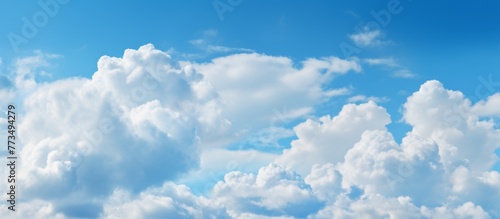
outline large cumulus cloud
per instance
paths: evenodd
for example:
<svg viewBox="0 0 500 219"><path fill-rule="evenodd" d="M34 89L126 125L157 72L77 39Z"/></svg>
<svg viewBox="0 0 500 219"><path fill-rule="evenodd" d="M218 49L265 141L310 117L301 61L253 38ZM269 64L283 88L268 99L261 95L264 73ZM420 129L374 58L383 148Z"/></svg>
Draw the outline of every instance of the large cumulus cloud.
<svg viewBox="0 0 500 219"><path fill-rule="evenodd" d="M329 97L322 84L336 75L360 70L356 60L342 60L334 57L307 60L297 69L287 57L274 57L252 53L226 56L207 63L189 65L174 63L169 55L147 44L136 50L128 49L121 58L103 56L98 63L98 69L91 79L73 78L47 83L30 83L29 94L23 101L23 117L19 119L19 137L22 144L19 183L24 208L19 218L71 218L76 216L94 218L405 218L500 218L500 174L490 168L498 160L493 151L499 147L500 132L491 116L498 116L498 93L473 105L461 92L448 90L438 81L427 81L403 103L404 121L412 128L398 144L386 126L392 122L388 111L374 102L345 105L337 115L326 115L317 119L309 119L295 126L293 132L297 137L288 148L277 154L270 154L265 151L226 149L217 140L252 126L264 127L276 107L288 103L292 112L287 117L297 118L310 112L313 105ZM216 170L226 168L220 179L215 179L206 193L199 193L180 183L179 176L201 180L207 175L206 170ZM241 165L253 162L249 167L227 168L232 160ZM214 139L218 147L199 148ZM298 96L292 102L285 102L290 95ZM259 77L265 78L265 83L258 81Z"/></svg>
<svg viewBox="0 0 500 219"><path fill-rule="evenodd" d="M458 155L473 147L483 148L498 138L498 131L491 125L492 121L480 121L473 111L466 111L461 116L470 120L464 123L446 123L448 113L445 109L452 109L455 105L466 106L470 103L460 92L447 90L438 81L430 81L423 84L419 90L409 97L404 107L405 120L414 127L398 144L384 126L390 122L388 115L383 108L372 102L358 105L347 105L335 118L324 117L318 122L310 120L296 126L294 130L299 138L290 150L285 150L282 156L277 158L283 165L271 164L260 169L256 175L237 171L227 173L222 181L214 186L208 198L221 204L232 218L435 218L474 218L478 219L499 217L498 207L500 174L487 168L487 164L470 165L471 163ZM473 134L478 125L486 133L479 137L483 140L471 145L446 142L441 138L447 134L432 135L433 132L444 132L459 129L463 133L457 141L471 141L467 138L478 138ZM297 154L295 163L283 159L292 150L299 150L306 154L302 159ZM456 147L457 153L444 156L440 150L444 143L446 147ZM353 145L338 148L344 151L341 159L335 154L337 146L348 141ZM335 133L335 126L344 124L347 131L342 135ZM316 138L299 133L302 129L315 131L308 132ZM482 162L491 163L489 155ZM356 126L356 121L367 126ZM303 178L294 169L301 170ZM425 129L420 129L419 125L427 125ZM434 101L438 97L442 97L441 101ZM445 157L455 161L450 163ZM307 140L312 142L298 144ZM426 94L428 98L423 98L422 94ZM350 123L341 121L354 121ZM303 211L290 211L296 209ZM302 162L303 166L297 164Z"/></svg>
<svg viewBox="0 0 500 219"><path fill-rule="evenodd" d="M177 175L197 166L199 158L198 137L203 136L215 135L227 126L228 122L220 117L219 100L217 94L203 76L188 66L181 68L175 66L168 54L155 49L152 45L146 45L136 50L126 50L122 58L103 56L98 63L98 69L91 79L79 78L67 79L41 85L23 102L26 113L19 122L19 136L23 145L20 155L23 160L20 181L21 188L27 196L54 200L83 195L83 200L93 200L88 197L106 197L116 186L138 191L152 185L160 185L166 180L174 179ZM99 205L90 201L76 201L66 201L62 208L69 209L74 205Z"/></svg>

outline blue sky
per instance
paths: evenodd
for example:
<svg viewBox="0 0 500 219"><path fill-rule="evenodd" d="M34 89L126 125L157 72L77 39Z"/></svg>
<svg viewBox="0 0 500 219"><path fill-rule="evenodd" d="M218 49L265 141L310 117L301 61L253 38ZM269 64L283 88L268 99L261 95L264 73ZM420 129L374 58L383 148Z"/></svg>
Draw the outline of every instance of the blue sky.
<svg viewBox="0 0 500 219"><path fill-rule="evenodd" d="M109 1L41 0L35 2L5 1L0 8L0 94L2 111L9 102L18 105L21 155L32 160L27 163L19 185L26 210L20 205L17 217L104 218L122 217L141 218L189 217L248 218L277 217L305 218L408 217L448 217L499 218L498 205L490 201L499 199L500 168L499 157L500 77L500 27L499 2L491 0L473 4L465 2L430 2L405 0L349 1L254 1L238 0L145 2L135 1ZM411 171L397 174L395 188L386 188L374 172L392 180L391 173L409 164ZM425 177L425 186L444 191L425 200L419 194L423 186L415 184ZM58 200L38 190L45 187L63 188ZM374 203L381 203L388 212L372 212ZM93 183L91 174L97 174L103 180ZM122 216L123 207L134 213ZM363 162L380 165L364 167ZM378 159L359 154L360 150ZM43 207L46 211L28 211ZM238 190L255 191L253 195Z"/></svg>

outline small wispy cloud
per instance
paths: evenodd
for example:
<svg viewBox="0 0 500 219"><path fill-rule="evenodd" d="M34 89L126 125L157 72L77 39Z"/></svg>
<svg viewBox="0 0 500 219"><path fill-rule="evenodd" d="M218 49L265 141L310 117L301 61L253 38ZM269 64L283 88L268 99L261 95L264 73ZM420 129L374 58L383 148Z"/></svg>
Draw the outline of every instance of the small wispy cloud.
<svg viewBox="0 0 500 219"><path fill-rule="evenodd" d="M245 48L229 47L215 44L216 39L218 36L218 31L216 30L211 29L209 30L202 31L201 38L195 39L188 41L190 44L200 49L205 51L207 53L220 53L241 52L254 52L254 50L249 49Z"/></svg>
<svg viewBox="0 0 500 219"><path fill-rule="evenodd" d="M362 95L356 95L351 97L346 100L350 103L354 103L365 102L372 101L378 103L385 102L389 101L389 98L385 97L381 97L369 96L369 97Z"/></svg>
<svg viewBox="0 0 500 219"><path fill-rule="evenodd" d="M405 69L401 69L403 70L398 70L394 72L393 72L392 76L398 78L413 78L417 77L417 75L409 70Z"/></svg>
<svg viewBox="0 0 500 219"><path fill-rule="evenodd" d="M391 77L398 78L410 79L418 77L416 76L418 75L400 65L394 58L390 57L391 58L369 58L363 59L363 62L366 63L371 66L380 66L385 69L390 71L391 69L392 73Z"/></svg>
<svg viewBox="0 0 500 219"><path fill-rule="evenodd" d="M42 69L52 66L49 61L54 59L58 59L63 57L62 55L45 53L39 50L35 50L33 56L21 57L17 58L13 64L14 68L13 75L16 87L21 88L26 88L30 87L33 88L36 84L35 77L38 76L47 77L51 77L52 74Z"/></svg>
<svg viewBox="0 0 500 219"><path fill-rule="evenodd" d="M202 35L205 37L209 37L213 38L218 36L218 31L213 29L207 29L209 30L202 31Z"/></svg>
<svg viewBox="0 0 500 219"><path fill-rule="evenodd" d="M324 93L325 96L328 97L342 96L351 94L352 92L352 88L344 87L342 88L334 89L326 91Z"/></svg>
<svg viewBox="0 0 500 219"><path fill-rule="evenodd" d="M349 35L349 37L357 46L361 47L365 47L379 45L384 43L381 39L383 35L381 31L379 30L370 30L367 28L363 28L365 29L361 32L354 34Z"/></svg>
<svg viewBox="0 0 500 219"><path fill-rule="evenodd" d="M222 53L235 52L254 52L254 50L243 48L238 48L222 46L214 45L208 45L206 48L207 52L212 53L218 52Z"/></svg>
<svg viewBox="0 0 500 219"><path fill-rule="evenodd" d="M391 67L397 67L399 66L397 62L392 58L366 58L368 59L363 59L363 61L370 65L377 65Z"/></svg>
<svg viewBox="0 0 500 219"><path fill-rule="evenodd" d="M43 52L39 50L35 50L34 53L36 55L26 57L18 58L16 59L14 64L15 68L15 72L18 74L27 74L34 70L35 69L41 67L45 67L49 66L49 64L48 60L62 58L62 56L57 54L53 54L43 53Z"/></svg>

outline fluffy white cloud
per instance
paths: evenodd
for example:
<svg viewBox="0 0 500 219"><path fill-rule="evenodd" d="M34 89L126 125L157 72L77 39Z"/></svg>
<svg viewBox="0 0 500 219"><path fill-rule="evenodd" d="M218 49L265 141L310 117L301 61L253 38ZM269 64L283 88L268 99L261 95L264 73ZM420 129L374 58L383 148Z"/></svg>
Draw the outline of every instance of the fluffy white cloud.
<svg viewBox="0 0 500 219"><path fill-rule="evenodd" d="M104 206L103 218L227 218L288 218L305 217L321 207L321 203L315 198L311 190L298 174L287 168L274 164L270 164L261 168L256 175L244 173L237 171L229 172L224 176L224 180L217 183L210 193L210 198L194 195L185 185L176 185L172 183L166 183L161 187L150 188L135 196L126 191L119 189L115 190ZM313 181L323 189L328 180L320 179L319 171L316 175L309 177L309 181ZM321 171L330 166L326 166L317 170Z"/></svg>
<svg viewBox="0 0 500 219"><path fill-rule="evenodd" d="M411 134L404 138L401 147L396 143L389 132L381 131L366 131L359 142L355 144L353 148L349 150L345 156L345 162L339 165L339 170L344 179L343 183L349 185L354 185L364 190L365 194L380 194L389 197L406 196L410 197L419 204L437 204L435 202L444 196L443 191L444 184L443 177L444 172L442 166L439 162L439 156L437 150L437 146L431 141L420 138Z"/></svg>
<svg viewBox="0 0 500 219"><path fill-rule="evenodd" d="M451 200L456 201L470 201L479 205L493 216L500 217L500 205L497 201L500 197L499 182L500 184L500 174L495 171L491 171L477 172L468 168L463 166L458 166L450 175L449 180L451 183L451 188L452 192L450 194Z"/></svg>
<svg viewBox="0 0 500 219"><path fill-rule="evenodd" d="M340 218L344 219L365 218L421 218L419 216L418 209L411 203L411 199L407 197L401 197L388 199L380 195L371 195L355 201L349 199L345 197L339 197L339 200L333 204L321 210L315 215L310 216L310 218Z"/></svg>
<svg viewBox="0 0 500 219"><path fill-rule="evenodd" d="M339 197L339 200L335 203L321 210L316 214L309 217L310 218L330 218L339 219L372 218L397 218L420 219L424 218L435 219L439 219L443 218L448 219L457 218L466 219L488 219L491 217L481 207L474 204L475 203L468 202L456 207L442 206L431 208L425 206L419 207L415 206L410 197L404 196L389 198L379 195L370 195L354 201L344 197Z"/></svg>
<svg viewBox="0 0 500 219"><path fill-rule="evenodd" d="M297 137L280 155L250 150L223 149L210 147L200 150L200 145L214 144L227 145L216 140L233 128L238 131L267 126L269 121L294 119L314 111L313 105L328 98L349 93L351 88L324 90L322 85L336 75L360 70L357 60L342 60L334 57L305 60L298 69L289 58L252 54L239 54L216 59L209 63L187 65L174 63L168 54L146 45L136 50L126 50L122 58L102 57L92 79L74 78L22 87L37 90L24 100L23 117L19 119L19 136L22 144L19 185L24 205L20 218L70 218L79 216L93 218L351 218L499 218L500 174L489 168L498 159L493 152L500 145L500 132L488 116L496 116L497 94L473 106L460 92L447 90L438 81L428 81L404 103L404 120L413 128L398 145L386 127L391 122L390 115L373 101L360 104L346 104L336 116L324 116L316 120L310 119L295 126L293 130ZM186 176L180 183L211 181L205 193L171 182L180 175ZM280 136L291 136L288 129L270 130L274 136L256 136L250 143L273 141ZM286 112L275 112L286 106ZM5 167L0 172L5 176Z"/></svg>
<svg viewBox="0 0 500 219"><path fill-rule="evenodd" d="M335 169L334 165L330 163L327 163L323 165L315 165L313 166L310 174L305 178L305 182L310 185L314 194L320 199L326 201L331 201L335 199L337 195L342 194L342 177L340 173Z"/></svg>
<svg viewBox="0 0 500 219"><path fill-rule="evenodd" d="M412 132L422 137L431 139L437 142L442 163L448 168L452 169L458 165L465 165L477 171L484 171L489 169L492 165L498 159L494 153L494 150L499 147L498 142L500 142L500 131L496 130L492 121L481 121L471 110L471 103L461 92L457 91L446 90L440 82L436 81L428 81L421 86L419 91L410 96L404 106L405 110L404 115L405 120L414 127Z"/></svg>
<svg viewBox="0 0 500 219"><path fill-rule="evenodd" d="M193 191L198 194L205 194L209 192L217 182L223 179L226 174L233 171L248 172L257 172L262 166L266 166L274 160L277 155L254 150L237 150L215 149L210 149L202 152L200 156L200 163L199 168L184 175L185 176L181 178L176 182L181 183L188 184Z"/></svg>
<svg viewBox="0 0 500 219"><path fill-rule="evenodd" d="M308 59L302 62L302 68L297 68L290 58L270 56L253 53L251 54L238 54L214 59L208 63L192 65L207 78L218 92L225 106L225 113L231 121L236 131L248 129L259 129L270 125L276 116L276 111L286 108L287 112L281 112L279 114L286 114L299 111L304 113L294 115L295 118L302 116L311 110L304 110L334 95L335 92L324 90L323 85L331 80L334 76L352 71L358 72L362 70L357 60L345 60L334 57L328 57L320 59Z"/></svg>
<svg viewBox="0 0 500 219"><path fill-rule="evenodd" d="M274 164L270 164L260 169L257 175L238 172L231 172L225 175L224 180L215 185L212 192L212 196L217 200L225 204L231 212L261 214L265 216L287 216L304 217L319 207L319 203L308 186L304 182L298 174L284 167Z"/></svg>
<svg viewBox="0 0 500 219"><path fill-rule="evenodd" d="M345 105L337 116L333 117L327 116L322 117L318 121L309 120L294 127L298 139L293 141L290 149L284 150L282 155L277 160L277 162L293 168L300 172L301 174L306 175L314 164L320 164L331 163L336 164L343 161L344 156L349 149L357 142L361 139L361 134L367 130L386 130L386 126L390 121L390 117L384 108L376 105L372 100L367 103L358 105L352 104Z"/></svg>
<svg viewBox="0 0 500 219"><path fill-rule="evenodd" d="M473 113L479 116L500 116L500 93L496 93L490 96L489 96L487 100L482 100L475 104L471 109Z"/></svg>
<svg viewBox="0 0 500 219"><path fill-rule="evenodd" d="M226 211L222 203L202 197L198 197L191 193L190 189L183 185L176 185L172 183L166 183L161 187L148 189L135 196L124 190L116 189L104 205L104 210L101 217L110 219L119 218L138 218L193 218L197 219L208 218L231 218Z"/></svg>
<svg viewBox="0 0 500 219"><path fill-rule="evenodd" d="M391 120L385 109L371 101L360 105L348 104L332 119L328 116L321 118L319 123L309 119L293 128L298 138L277 160L286 166L271 164L261 168L257 174L234 171L226 174L223 180L217 183L210 192L208 198L194 196L189 192L190 200L203 200L212 207L205 207L192 201L187 204L182 197L174 206L173 195L162 195L153 200L164 200L152 203L154 211L142 211L142 215L149 215L162 209L166 215L174 209L182 213L189 207L196 206L199 218L226 212L231 218L294 218L298 217L321 218L490 218L499 216L497 200L500 196L499 189L500 173L493 171L489 171L484 164L476 166L471 160L461 160L456 156L470 149L472 144L457 145L453 142L447 142L457 129L463 133L459 141L466 141L477 136L466 134L478 128L488 133L479 137L487 143L497 138L498 131L482 122L478 122L477 117L469 111L461 111L460 118L465 116L468 121L450 120L446 111L457 105L467 108L468 101L458 92L446 90L437 81L429 81L410 97L405 105L404 117L413 126L413 130L404 137L401 144L397 144L385 127ZM146 209L140 204L142 199L150 203L149 196L141 194L137 199L125 198L126 203L117 206L127 206L131 209ZM455 147L455 154L442 154L442 147ZM114 208L106 207L106 212L112 212ZM304 180L294 169L306 176ZM458 161L449 163L447 159Z"/></svg>
<svg viewBox="0 0 500 219"><path fill-rule="evenodd" d="M138 191L153 185L158 185L169 179L173 179L179 174L197 166L199 159L198 139L217 134L229 124L220 117L219 100L213 88L192 67L177 68L168 55L156 49L151 45L146 45L136 50L129 49L125 51L123 58L103 57L98 61L98 69L91 79L76 78L63 80L38 86L36 92L27 98L24 103L26 113L19 123L19 135L23 146L19 156L23 158L22 171L19 176L21 188L29 198L39 198L65 202L74 194L82 200L94 197L98 199L105 197L117 187ZM79 206L99 204L74 201L71 206L60 208L69 209ZM68 215L73 210L63 210Z"/></svg>
<svg viewBox="0 0 500 219"><path fill-rule="evenodd" d="M421 208L422 215L428 218L443 219L450 219L457 218L464 219L468 218L477 219L487 219L491 218L481 207L474 204L475 203L467 202L462 205L452 208L445 206L437 207L433 209L430 209L426 207Z"/></svg>
<svg viewBox="0 0 500 219"><path fill-rule="evenodd" d="M447 90L438 81L430 81L423 84L419 91L410 96L404 106L404 118L413 128L398 145L384 127L389 121L387 115L387 122L379 121L379 128L372 129L368 128L350 129L350 125L332 121L330 126L339 125L350 134L357 133L358 138L346 145L344 153L345 159L334 159L335 153L343 150L329 150L329 147L320 147L323 138L329 138L330 146L337 147L346 141L340 141L346 134L337 136L335 132L323 132L319 127L328 127L326 122L319 124L310 120L296 126L295 130L299 139L292 143L292 149L284 151L283 156L277 160L285 160L291 151L296 151L295 156L284 162L305 174L304 168L316 163L321 164L327 161L338 164L321 167L324 177L318 176L319 166L315 165L312 171L305 179L318 197L331 203L314 217L323 218L395 217L414 218L486 218L499 215L496 199L500 198L498 187L499 173L488 169L496 159L492 150L498 147L499 131L495 129L492 121L480 121L470 108L470 101L464 98L460 92ZM305 127L309 129L314 143L306 144L297 144L306 139L300 130ZM349 190L353 186L360 188L362 195L360 199L350 197ZM353 124L361 119L350 118L346 116L346 120ZM336 118L343 116L343 109ZM373 109L378 107L372 101ZM340 178L342 186L337 185ZM364 104L350 106L359 107ZM452 153L445 149L452 149ZM383 211L376 209L389 209Z"/></svg>

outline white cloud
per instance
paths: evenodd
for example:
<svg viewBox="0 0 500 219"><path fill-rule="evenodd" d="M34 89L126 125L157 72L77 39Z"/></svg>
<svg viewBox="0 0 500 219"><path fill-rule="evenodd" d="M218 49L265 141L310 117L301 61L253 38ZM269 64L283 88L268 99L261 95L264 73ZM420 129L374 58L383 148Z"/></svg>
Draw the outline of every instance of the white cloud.
<svg viewBox="0 0 500 219"><path fill-rule="evenodd" d="M180 68L175 67L169 56L150 45L146 45L136 50L129 49L125 51L123 58L103 57L98 61L98 69L91 79L74 78L41 85L24 103L25 114L19 124L19 136L23 145L20 155L23 159L23 171L19 174L20 186L27 198L38 198L55 201L56 205L63 205L68 197L78 197L72 205L79 206L87 205L82 201L92 197L97 199L106 197L116 187L137 191L161 183L197 166L199 162L199 151L197 140L217 134L229 124L220 117L220 104L215 91L199 74L190 67ZM69 215L71 210L62 210Z"/></svg>
<svg viewBox="0 0 500 219"><path fill-rule="evenodd" d="M355 201L342 197L335 203L324 208L315 215L310 216L309 218L331 218L338 219L373 218L398 218L419 219L423 218L438 219L450 219L459 218L464 219L468 218L479 219L488 219L491 217L481 207L474 204L475 203L468 202L456 207L444 206L435 207L435 208L425 206L419 207L412 203L411 197L403 196L389 198L378 195L371 195Z"/></svg>
<svg viewBox="0 0 500 219"><path fill-rule="evenodd" d="M309 189L305 185L302 179L296 173L278 165L272 164L265 167L260 168L257 175L243 173L236 171L225 174L224 180L219 182L214 186L209 198L194 195L187 186L170 183L165 183L160 187L152 187L135 196L126 190L116 189L106 202L104 206L104 211L100 217L105 218L295 218L292 216L307 216L311 206L318 203ZM265 217L271 214L276 217Z"/></svg>
<svg viewBox="0 0 500 219"><path fill-rule="evenodd" d="M311 186L313 192L319 199L327 201L331 201L335 200L336 196L342 193L342 187L341 183L342 181L342 177L340 173L335 169L334 165L330 163L327 163L323 165L315 165L313 166L310 174L305 178L305 182Z"/></svg>
<svg viewBox="0 0 500 219"><path fill-rule="evenodd" d="M276 57L253 53L251 54L238 54L214 59L210 63L192 64L195 68L205 76L218 92L225 106L225 113L231 121L236 131L258 129L268 126L277 118L276 111L281 115L294 115L296 119L304 113L290 113L299 111L303 112L311 106L321 102L330 97L332 93L324 90L323 85L331 80L334 76L353 71L360 72L361 68L357 60L345 60L334 57L328 57L320 59L308 59L302 62L302 68L296 68L291 59L284 57ZM284 108L288 112L279 112Z"/></svg>
<svg viewBox="0 0 500 219"><path fill-rule="evenodd" d="M19 122L19 136L23 147L20 155L23 159L18 185L24 200L19 218L70 218L78 216L112 218L186 217L191 218L353 218L386 217L409 218L499 218L500 174L489 169L498 159L493 153L500 141L500 133L489 116L496 116L497 94L473 106L459 91L446 90L439 81L428 81L404 103L404 119L412 128L398 145L386 127L391 122L389 114L372 100L361 104L346 104L336 116L324 116L316 121L310 119L295 126L293 130L297 137L282 154L271 154L253 150L241 151L207 147L206 143L219 139L233 131L249 130L253 125L261 130L272 122L296 119L313 112L313 105L334 96L348 94L349 88L325 90L322 85L338 75L361 70L357 60L342 60L334 57L305 60L298 69L289 58L250 54L241 54L215 59L208 63L179 66L165 53L147 44L137 50L126 50L122 58L102 57L92 79L74 78L33 86L36 91L23 100L24 116ZM182 174L185 181L201 183L214 172L206 196L195 195L188 187L170 182ZM255 136L254 142L268 142L282 135L290 136L290 130L270 127L268 135ZM18 70L31 75L32 69ZM5 212L5 202L0 211ZM0 175L6 174L3 167Z"/></svg>
<svg viewBox="0 0 500 219"><path fill-rule="evenodd" d="M388 198L378 195L371 195L359 200L354 201L344 197L339 197L339 200L335 203L324 208L315 215L311 216L310 218L340 218L344 219L365 218L421 218L419 215L418 208L413 205L409 197Z"/></svg>
<svg viewBox="0 0 500 219"><path fill-rule="evenodd" d="M411 71L406 69L401 69L403 70L398 70L394 72L393 72L392 76L398 78L414 78L418 76L412 72Z"/></svg>
<svg viewBox="0 0 500 219"><path fill-rule="evenodd" d="M392 77L399 78L403 78L407 79L416 78L418 75L407 69L406 69L398 64L393 58L372 58L368 59L364 59L362 60L370 65L376 65L385 67L390 70L394 72L392 72Z"/></svg>
<svg viewBox="0 0 500 219"><path fill-rule="evenodd" d="M317 147L323 143L312 143L302 146L293 141L291 150L296 150L298 155L285 164L300 170L313 164L321 164L328 159L338 165L328 165L323 171L324 178L318 176L318 166L314 166L310 176L305 178L319 198L331 203L312 218L344 218L377 217L428 218L488 218L499 215L499 206L493 199L500 197L497 184L500 179L498 172L488 170L495 158L493 151L497 146L499 134L490 122L479 122L470 109L470 101L466 100L460 92L445 90L438 81L428 81L418 91L408 98L404 113L405 119L413 128L402 141L401 145L397 144L389 133L383 128L371 130L366 128L360 138L351 143L354 147L347 146L347 151L331 150L327 147ZM299 128L308 123L309 130L317 130L308 133L316 133L312 139L318 140L328 136L330 144L337 146L343 142L339 135L335 136L332 132L323 132L310 122L296 126L295 130L300 141L304 140ZM360 188L363 194L359 200L348 197L348 190L353 186ZM335 161L336 151L345 154L345 160ZM323 190L315 181L326 182ZM354 116L348 121L361 121ZM339 177L342 181L342 187L338 186ZM342 125L344 129L349 130L349 125ZM283 157L290 151L285 150ZM331 122L340 126L340 122ZM328 197L322 194L333 194ZM378 123L383 126L388 123ZM294 166L293 160L298 160ZM315 155L311 156L313 150Z"/></svg>
<svg viewBox="0 0 500 219"><path fill-rule="evenodd" d="M463 123L457 122L440 125L436 120L447 113L440 107L453 109L454 104L467 108L468 102L460 92L445 90L438 81L428 81L410 97L405 105L404 117L414 128L398 145L385 127L390 121L389 116L384 109L373 102L358 105L350 104L346 105L339 114L332 119L325 117L320 119L321 123L310 120L298 125L294 129L299 139L293 142L291 150L285 150L283 155L276 160L282 160L285 166L270 164L261 168L257 174L234 171L226 174L223 181L217 183L207 198L194 196L188 191L183 193L188 199L168 193L149 198L150 192L143 192L137 199L125 197L126 203L116 206L127 206L127 209L141 209L142 203L151 203L148 211L143 210L141 216L149 215L162 209L167 212L186 212L191 206L204 217L225 213L234 218L432 218L496 218L500 215L498 203L500 178L499 172L478 168L472 160L452 165L442 157L452 158L471 148L472 144L456 147L454 154L448 155L442 153L442 147L449 143L447 138L443 138L443 132L452 131L447 135L454 136L453 128L462 131L464 135L457 135L462 141L469 142L467 132L473 132L478 124L487 135L483 139L495 140L499 132L493 132L492 126L486 126L470 121ZM475 119L474 115L466 110L459 115L471 120ZM360 188L359 194L353 194L353 187ZM294 170L298 170L306 176L304 180ZM192 200L204 200L205 205L198 204ZM117 212L116 208L107 208L106 212ZM295 156L288 154L294 150L300 153ZM170 184L170 187L184 187ZM152 200L165 200L160 202Z"/></svg>
<svg viewBox="0 0 500 219"><path fill-rule="evenodd" d="M176 185L172 183L165 183L162 187L156 188L151 188L135 196L124 190L120 189L116 189L104 205L104 211L100 217L109 219L120 218L138 218L194 218L198 219L207 218L231 218L226 211L222 203L202 197L198 197L191 193L190 189L183 185Z"/></svg>
<svg viewBox="0 0 500 219"><path fill-rule="evenodd" d="M497 180L494 174L489 171L498 158L493 151L499 147L500 133L494 126L493 121L480 121L471 109L471 102L459 91L446 90L439 81L428 81L421 86L419 91L410 96L404 106L404 118L413 128L411 133L436 142L439 150L439 159L446 172L444 176L451 185L449 195L457 200L470 201L481 205L483 209L498 216L500 212L496 211L500 206L489 198L498 198L500 194L491 183Z"/></svg>
<svg viewBox="0 0 500 219"><path fill-rule="evenodd" d="M40 70L40 68L46 67L50 67L49 60L57 59L62 57L61 55L44 53L38 50L37 50L33 56L24 57L16 59L14 63L14 73L13 80L16 88L23 90L28 90L33 89L36 85L35 77L38 75L51 74Z"/></svg>
<svg viewBox="0 0 500 219"><path fill-rule="evenodd" d="M212 194L215 200L224 203L231 212L248 213L279 216L287 216L304 217L308 215L310 211L318 207L319 203L298 174L291 170L275 164L270 164L260 169L257 175L249 174L238 172L231 172L225 175L224 180L216 184L213 189Z"/></svg>
<svg viewBox="0 0 500 219"><path fill-rule="evenodd" d="M497 142L500 142L500 133L494 129L494 124L490 121L480 121L471 111L471 103L461 92L457 91L446 90L440 82L436 81L428 81L421 86L419 91L410 96L404 106L404 118L413 128L412 132L425 138L431 139L437 142L442 162L446 167L453 168L460 165L466 165L477 171L483 171L488 170L497 159L494 153L495 148L499 148Z"/></svg>
<svg viewBox="0 0 500 219"><path fill-rule="evenodd" d="M454 199L472 202L479 205L493 215L498 217L500 214L500 204L496 201L500 196L499 186L500 181L498 177L499 173L495 171L488 171L476 172L473 170L464 166L459 166L451 173L449 178L451 185L451 193Z"/></svg>
<svg viewBox="0 0 500 219"><path fill-rule="evenodd" d="M346 88L348 87L344 87L342 88L334 89L326 91L325 92L325 96L329 97L333 97L347 95L351 93L352 91L352 87Z"/></svg>
<svg viewBox="0 0 500 219"><path fill-rule="evenodd" d="M137 50L127 49L122 58L103 56L98 63L98 69L91 79L81 78L71 78L37 85L32 70L49 65L47 59L58 57L51 55L42 55L18 60L19 72L28 77L33 86L23 86L18 89L35 89L23 102L25 114L19 123L20 137L24 146L20 153L24 161L19 186L27 194L26 199L40 199L51 203L56 211L71 216L76 208L82 208L88 217L95 217L95 208L102 205L102 201L118 187L134 194L143 189L157 185L197 166L200 158L199 144L218 138L232 124L221 116L223 110L221 101L233 107L231 101L243 102L239 99L217 94L211 83L189 65L177 66L166 53L155 49L152 45L145 45ZM277 88L276 92L264 93L250 102L262 106L276 100L281 101L296 94L301 97L288 109L275 115L279 105L275 104L258 123L264 128L275 118L287 120L299 117L311 112L310 103L317 103L327 96L323 94L322 84L338 74L361 70L356 60L343 60L333 57L305 60L301 69L294 68L290 59L253 54L223 57L214 62L198 65L208 72L207 78L218 79L209 68L224 68L233 63L231 58L255 60L245 66L233 65L221 74L229 75L240 72L247 78L256 81L243 91L250 92L260 88L259 78L253 74L264 68L269 73L274 72L271 83L266 84L266 90ZM258 160L264 160L260 167L274 159L275 155L259 154ZM235 120L256 108L235 112ZM239 155L248 156L244 152L234 152L227 156ZM308 80L308 84L295 87L304 79ZM261 104L257 101L263 98L269 100ZM256 63L267 64L256 69ZM255 166L244 169L254 170L259 168ZM247 85L244 79L238 86ZM225 80L213 80L218 83ZM305 191L300 190L298 196ZM87 201L91 196L93 201Z"/></svg>
<svg viewBox="0 0 500 219"><path fill-rule="evenodd" d="M397 67L399 66L396 61L392 58L367 58L369 59L364 59L362 60L370 65L380 65L390 67Z"/></svg>
<svg viewBox="0 0 500 219"><path fill-rule="evenodd" d="M483 172L482 176L479 176L478 179L483 183L487 185L489 185L495 188L500 188L500 173L495 171L491 171L487 172Z"/></svg>
<svg viewBox="0 0 500 219"><path fill-rule="evenodd" d="M367 97L363 95L356 95L351 97L346 100L350 103L366 102L371 101L378 103L385 102L389 101L390 100L386 97L375 97L373 96Z"/></svg>
<svg viewBox="0 0 500 219"><path fill-rule="evenodd" d="M226 53L231 52L254 52L253 50L244 48L237 48L224 46L216 45L207 45L206 48L207 52L211 53L216 52Z"/></svg>
<svg viewBox="0 0 500 219"><path fill-rule="evenodd" d="M476 103L471 109L471 111L475 114L479 116L500 116L500 93L495 93L487 98L487 100L482 100Z"/></svg>
<svg viewBox="0 0 500 219"><path fill-rule="evenodd" d="M422 215L429 218L441 219L451 219L458 218L463 219L467 218L480 219L487 219L491 218L481 207L474 204L475 203L467 202L460 206L454 208L450 208L446 206L437 207L433 209L430 209L426 207L421 208Z"/></svg>
<svg viewBox="0 0 500 219"><path fill-rule="evenodd" d="M58 212L53 203L41 200L35 199L33 200L23 201L22 204L17 203L15 212L14 212L6 208L10 206L2 203L0 206L0 211L1 215L9 215L9 218L24 219L24 218L41 219L51 218L56 219L63 219L67 218L63 213Z"/></svg>
<svg viewBox="0 0 500 219"><path fill-rule="evenodd" d="M411 134L406 135L400 147L394 140L391 134L385 131L365 131L359 142L345 154L345 162L339 165L339 170L343 177L344 188L354 185L364 190L367 195L380 194L387 197L400 196L409 196L419 204L437 204L432 201L445 197L442 191L444 186L442 177L444 173L443 167L439 162L439 157L437 147L433 142ZM419 180L423 178L428 178L425 181Z"/></svg>
<svg viewBox="0 0 500 219"><path fill-rule="evenodd" d="M262 166L266 166L274 160L277 155L253 150L243 150L209 149L211 150L205 150L201 153L199 169L192 171L181 178L176 182L187 184L189 184L193 191L198 194L205 194L209 192L216 183L223 179L226 174L233 171L248 172L257 172Z"/></svg>
<svg viewBox="0 0 500 219"><path fill-rule="evenodd" d="M283 155L278 158L276 162L292 167L305 175L311 168L315 164L333 163L342 162L345 154L361 137L362 133L367 130L386 130L385 124L390 123L390 118L385 109L376 105L372 100L367 103L358 105L350 104L344 106L339 114L332 118L328 116L321 117L318 121L309 120L294 127L298 139L291 142L291 148L283 151Z"/></svg>
<svg viewBox="0 0 500 219"><path fill-rule="evenodd" d="M362 47L373 46L382 44L383 42L381 41L382 33L380 30L370 30L366 28L363 31L355 34L349 35L349 37L357 46Z"/></svg>
<svg viewBox="0 0 500 219"><path fill-rule="evenodd" d="M219 53L240 52L254 52L253 50L244 48L237 48L218 45L214 45L215 42L218 35L218 31L213 29L208 29L210 30L203 31L201 35L201 38L190 40L189 43L203 50L207 53Z"/></svg>

